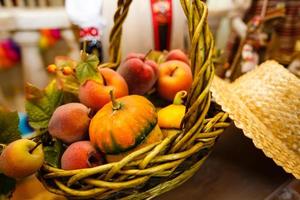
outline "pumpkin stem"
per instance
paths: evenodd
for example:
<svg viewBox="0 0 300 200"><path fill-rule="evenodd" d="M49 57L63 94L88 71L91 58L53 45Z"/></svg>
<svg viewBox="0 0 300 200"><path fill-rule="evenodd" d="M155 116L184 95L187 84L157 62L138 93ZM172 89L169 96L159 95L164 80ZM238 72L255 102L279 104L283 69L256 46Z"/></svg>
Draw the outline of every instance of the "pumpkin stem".
<svg viewBox="0 0 300 200"><path fill-rule="evenodd" d="M173 104L178 105L182 105L184 103L183 100L187 95L187 92L183 90L178 92L177 92L173 101Z"/></svg>
<svg viewBox="0 0 300 200"><path fill-rule="evenodd" d="M121 103L117 102L115 98L115 96L113 90L110 90L110 93L109 91L111 99L113 107L112 105L112 109L114 110L119 110L121 107Z"/></svg>

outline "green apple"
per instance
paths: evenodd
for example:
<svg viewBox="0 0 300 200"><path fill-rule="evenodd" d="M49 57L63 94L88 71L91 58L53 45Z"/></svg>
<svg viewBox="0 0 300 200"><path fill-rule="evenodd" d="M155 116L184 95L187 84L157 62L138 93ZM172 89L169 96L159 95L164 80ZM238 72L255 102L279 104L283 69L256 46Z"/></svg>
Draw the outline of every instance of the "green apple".
<svg viewBox="0 0 300 200"><path fill-rule="evenodd" d="M30 175L35 173L42 165L44 161L44 155L42 145L37 145L35 142L28 139L20 139L11 143L5 148L1 154L0 159L0 171L7 176L14 178L22 178Z"/></svg>

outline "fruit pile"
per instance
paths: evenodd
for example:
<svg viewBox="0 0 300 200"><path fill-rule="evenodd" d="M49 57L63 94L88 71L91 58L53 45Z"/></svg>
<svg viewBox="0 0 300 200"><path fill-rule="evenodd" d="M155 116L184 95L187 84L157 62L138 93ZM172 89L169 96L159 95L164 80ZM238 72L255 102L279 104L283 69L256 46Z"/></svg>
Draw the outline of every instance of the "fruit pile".
<svg viewBox="0 0 300 200"><path fill-rule="evenodd" d="M145 55L134 53L128 55L116 71L98 66L97 56L82 53L81 61L76 64L65 58L64 62L58 62L49 66L48 71L56 74L56 80L52 82L42 91L31 85L27 85L27 99L26 108L30 124L38 133L33 140L19 139L9 144L2 152L0 159L0 171L9 177L20 178L27 176L37 171L42 166L43 162L65 170L70 170L94 167L106 163L117 162L131 153L148 145L160 142L174 130L180 129L185 112L184 99L191 88L193 79L188 57L180 50L173 50L169 52L159 52L151 51Z"/></svg>

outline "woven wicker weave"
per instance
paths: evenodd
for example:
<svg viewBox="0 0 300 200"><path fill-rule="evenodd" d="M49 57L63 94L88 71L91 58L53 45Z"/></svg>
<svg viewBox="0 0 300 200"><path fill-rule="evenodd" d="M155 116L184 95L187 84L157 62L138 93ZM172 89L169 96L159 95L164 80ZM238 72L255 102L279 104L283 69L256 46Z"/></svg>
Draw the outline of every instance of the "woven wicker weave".
<svg viewBox="0 0 300 200"><path fill-rule="evenodd" d="M252 139L257 148L262 149L264 153L275 161L278 165L283 167L288 172L293 174L296 178L300 178L300 87L300 80L283 67L274 61L267 61L256 69L242 76L231 84L225 82L217 78L215 78L211 89L216 100L234 121L237 127L243 129L245 135Z"/></svg>
<svg viewBox="0 0 300 200"><path fill-rule="evenodd" d="M40 179L49 191L66 196L73 199L150 199L160 194L170 190L181 184L191 177L200 167L207 157L217 138L229 124L226 120L229 116L225 113L216 111L215 105L211 104L211 96L209 89L213 79L214 71L212 60L212 54L214 46L214 42L207 23L207 8L205 4L199 0L181 0L182 6L188 20L190 39L191 37L191 49L190 54L191 62L191 66L194 78L193 84L186 103L187 109L182 125L182 130L173 130L172 134L159 143L153 144L132 153L119 162L107 164L92 168L67 171L55 168L45 164L39 174ZM116 68L120 63L121 58L120 49L122 30L122 25L128 12L130 4L132 0L118 0L118 8L114 17L114 26L111 32L110 39L110 62L100 65L104 67ZM145 155L143 159L136 160L141 154Z"/></svg>

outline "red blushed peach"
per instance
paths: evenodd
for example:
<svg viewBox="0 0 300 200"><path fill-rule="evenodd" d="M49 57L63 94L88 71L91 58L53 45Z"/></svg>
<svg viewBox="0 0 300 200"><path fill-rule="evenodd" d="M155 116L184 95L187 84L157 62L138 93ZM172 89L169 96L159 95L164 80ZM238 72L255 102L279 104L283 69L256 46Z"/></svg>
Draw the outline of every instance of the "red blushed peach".
<svg viewBox="0 0 300 200"><path fill-rule="evenodd" d="M103 107L105 104L111 101L109 91L113 90L116 98L122 97L128 95L128 87L126 82L122 76L113 70L108 68L103 68L99 70L104 80L104 84L101 84L91 80L86 81L83 85L80 86L79 91L79 96L80 102L96 111Z"/></svg>
<svg viewBox="0 0 300 200"><path fill-rule="evenodd" d="M90 119L88 115L89 115L89 109L84 105L80 103L69 103L58 107L54 112L49 122L48 130L49 130L50 135L61 140L66 143L70 143L84 139L87 136Z"/></svg>
<svg viewBox="0 0 300 200"><path fill-rule="evenodd" d="M135 94L142 95L146 93L152 89L157 80L159 71L158 66L154 61L146 59L146 55L142 54L133 53L129 54L125 60L120 66L117 71L117 72L121 74L122 76L126 81L128 85L130 94Z"/></svg>
<svg viewBox="0 0 300 200"><path fill-rule="evenodd" d="M168 53L166 57L166 61L175 60L181 61L186 63L186 64L190 65L190 62L188 57L182 50L178 49L173 49L175 50L172 50Z"/></svg>
<svg viewBox="0 0 300 200"><path fill-rule="evenodd" d="M69 146L63 154L61 160L61 168L65 170L70 170L88 168L97 166L103 163L102 160L103 159L101 155L92 145L89 141L80 141L74 143Z"/></svg>
<svg viewBox="0 0 300 200"><path fill-rule="evenodd" d="M160 64L159 68L159 72L160 70L159 77L157 87L158 92L161 97L167 100L171 101L175 98L176 93L182 90L188 92L192 85L193 78L192 73L190 67L185 63L181 61L173 60Z"/></svg>

